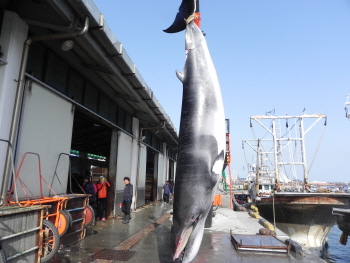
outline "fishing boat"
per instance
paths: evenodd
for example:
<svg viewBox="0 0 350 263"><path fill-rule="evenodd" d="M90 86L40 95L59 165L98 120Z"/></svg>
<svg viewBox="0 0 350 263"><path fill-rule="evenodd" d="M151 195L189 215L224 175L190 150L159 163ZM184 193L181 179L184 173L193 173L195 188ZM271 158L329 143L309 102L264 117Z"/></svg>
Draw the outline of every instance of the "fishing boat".
<svg viewBox="0 0 350 263"><path fill-rule="evenodd" d="M306 159L305 136L317 123L323 119L326 127L326 115L320 114L304 114L297 116L284 116L264 115L251 117L251 128L253 122L258 123L266 132L263 139L245 140L243 144L247 144L256 154L255 180L250 177L250 182L256 182L256 197L252 196L261 216L275 225L291 237L295 241L319 254L322 252L328 234L336 222L336 218L332 213L332 208L344 208L349 206L350 193L334 193L327 189L319 189L315 191L309 181L309 172L314 160L313 159L308 170ZM260 193L268 185L274 184L272 193L266 192ZM282 134L281 130L281 120L286 120L286 132ZM324 129L315 153L315 157L323 137ZM304 119L307 119L309 126L305 129ZM298 180L298 174L302 174L303 180Z"/></svg>
<svg viewBox="0 0 350 263"><path fill-rule="evenodd" d="M337 219L337 223L338 227L342 232L339 242L344 245L347 243L348 236L350 236L350 207L347 209L337 208L333 208L333 213L336 217ZM346 97L345 107L346 117L349 121L350 119L350 115L348 111L348 106L350 106L350 95L349 93ZM346 185L346 189L343 190L348 191L349 191L348 185Z"/></svg>

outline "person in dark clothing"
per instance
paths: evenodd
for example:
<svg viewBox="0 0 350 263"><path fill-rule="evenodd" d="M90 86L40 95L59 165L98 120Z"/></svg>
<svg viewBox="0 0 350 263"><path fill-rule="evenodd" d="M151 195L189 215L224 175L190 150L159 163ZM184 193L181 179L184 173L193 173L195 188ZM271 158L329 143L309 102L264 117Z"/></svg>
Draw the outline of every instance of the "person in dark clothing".
<svg viewBox="0 0 350 263"><path fill-rule="evenodd" d="M85 193L91 195L89 198L89 203L92 207L96 201L96 197L95 188L93 184L90 180L90 178L91 177L87 176L84 178L84 182L83 189Z"/></svg>
<svg viewBox="0 0 350 263"><path fill-rule="evenodd" d="M124 189L123 196L122 211L124 214L125 215L123 220L122 223L125 224L129 223L130 219L131 219L130 214L130 210L132 202L133 192L133 186L134 185L130 184L130 178L128 177L124 177L125 188Z"/></svg>
<svg viewBox="0 0 350 263"><path fill-rule="evenodd" d="M163 186L163 194L164 208L166 208L168 206L169 202L169 197L171 193L171 187L168 180L167 182L166 180L166 184L164 185Z"/></svg>
<svg viewBox="0 0 350 263"><path fill-rule="evenodd" d="M174 182L172 178L169 179L169 183L171 186L173 190L174 188Z"/></svg>

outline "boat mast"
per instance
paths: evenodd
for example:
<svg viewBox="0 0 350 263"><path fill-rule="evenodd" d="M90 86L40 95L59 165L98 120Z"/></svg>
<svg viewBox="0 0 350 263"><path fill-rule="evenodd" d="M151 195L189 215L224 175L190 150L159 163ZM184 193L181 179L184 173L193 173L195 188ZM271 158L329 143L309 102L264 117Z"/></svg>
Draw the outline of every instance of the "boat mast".
<svg viewBox="0 0 350 263"><path fill-rule="evenodd" d="M299 124L300 132L301 144L302 162L304 174L304 185L307 185L308 183L308 177L307 166L306 159L305 142L305 138L304 127L303 118L301 118L300 121L300 126Z"/></svg>
<svg viewBox="0 0 350 263"><path fill-rule="evenodd" d="M276 132L276 119L272 119L272 134L273 138L274 156L274 162L275 174L276 182L279 183L280 181L278 166L280 162L279 158L278 157L278 144L277 140L278 140Z"/></svg>
<svg viewBox="0 0 350 263"><path fill-rule="evenodd" d="M273 142L273 152L265 152L268 154L274 154L274 172L277 182L280 182L279 166L288 165L303 165L304 184L308 184L308 174L306 158L305 136L311 129L314 125L322 119L326 119L326 115L320 114L305 114L305 111L304 114L299 116L273 116L269 115L253 116L250 118L251 122L254 120L272 135L272 139L260 139L259 142L261 143L267 141ZM276 121L281 119L296 119L300 121L299 128L300 130L299 135L294 138L284 138L279 134L277 134ZM281 157L282 156L282 152L287 146L291 141L300 141L301 152L302 156L300 161L291 160L287 162L284 162ZM304 124L304 118L312 118L316 119L305 131ZM264 125L263 120L272 120L272 129ZM288 144L283 146L283 143Z"/></svg>
<svg viewBox="0 0 350 263"><path fill-rule="evenodd" d="M259 174L261 170L261 164L263 163L260 163L261 154L260 145L260 141L258 138L257 143L257 151L256 168L255 172L256 174L256 192L259 193Z"/></svg>

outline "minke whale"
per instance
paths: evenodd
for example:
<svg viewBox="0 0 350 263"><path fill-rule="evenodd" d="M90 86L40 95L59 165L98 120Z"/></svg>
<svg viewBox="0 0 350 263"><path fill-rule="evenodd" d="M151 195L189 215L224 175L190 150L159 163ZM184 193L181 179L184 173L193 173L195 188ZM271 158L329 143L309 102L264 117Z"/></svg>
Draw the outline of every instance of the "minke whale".
<svg viewBox="0 0 350 263"><path fill-rule="evenodd" d="M198 8L198 0L182 0L182 2L179 8L179 12L178 12L172 25L168 28L164 30L163 31L167 33L176 33L182 31L186 29L186 19L195 13L197 8Z"/></svg>
<svg viewBox="0 0 350 263"><path fill-rule="evenodd" d="M205 221L212 205L217 183L222 173L224 161L225 137L225 118L221 92L216 72L204 36L196 24L192 21L186 27L186 49L187 53L185 66L182 72L177 72L177 76L183 84L183 94L179 136L178 153L175 182L173 210L173 219L171 231L171 252L174 261L190 262L196 255L199 249L203 236Z"/></svg>

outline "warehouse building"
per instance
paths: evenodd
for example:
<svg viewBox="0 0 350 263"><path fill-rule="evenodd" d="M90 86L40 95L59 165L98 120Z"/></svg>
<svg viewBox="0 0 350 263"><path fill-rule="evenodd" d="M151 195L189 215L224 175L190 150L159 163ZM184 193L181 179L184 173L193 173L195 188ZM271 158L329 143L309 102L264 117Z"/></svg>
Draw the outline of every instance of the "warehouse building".
<svg viewBox="0 0 350 263"><path fill-rule="evenodd" d="M1 203L5 203L9 187L13 181L11 173L11 152L14 157L15 169L23 183L17 185L19 197L30 195L36 196L40 195L39 163L40 161L44 195L60 194L72 191L79 191L79 185L83 177L88 174L92 175L95 182L100 175L105 175L111 186L108 190L109 205L107 213L109 217L118 214L124 186L123 177L129 176L134 187L133 209L148 202L162 198L162 186L168 178L174 178L178 137L176 129L151 90L143 79L122 45L109 28L106 22L92 0L71 1L67 0L24 0L20 1L0 0L0 139L8 141L13 145L13 149L5 142L0 142L0 163Z"/></svg>

